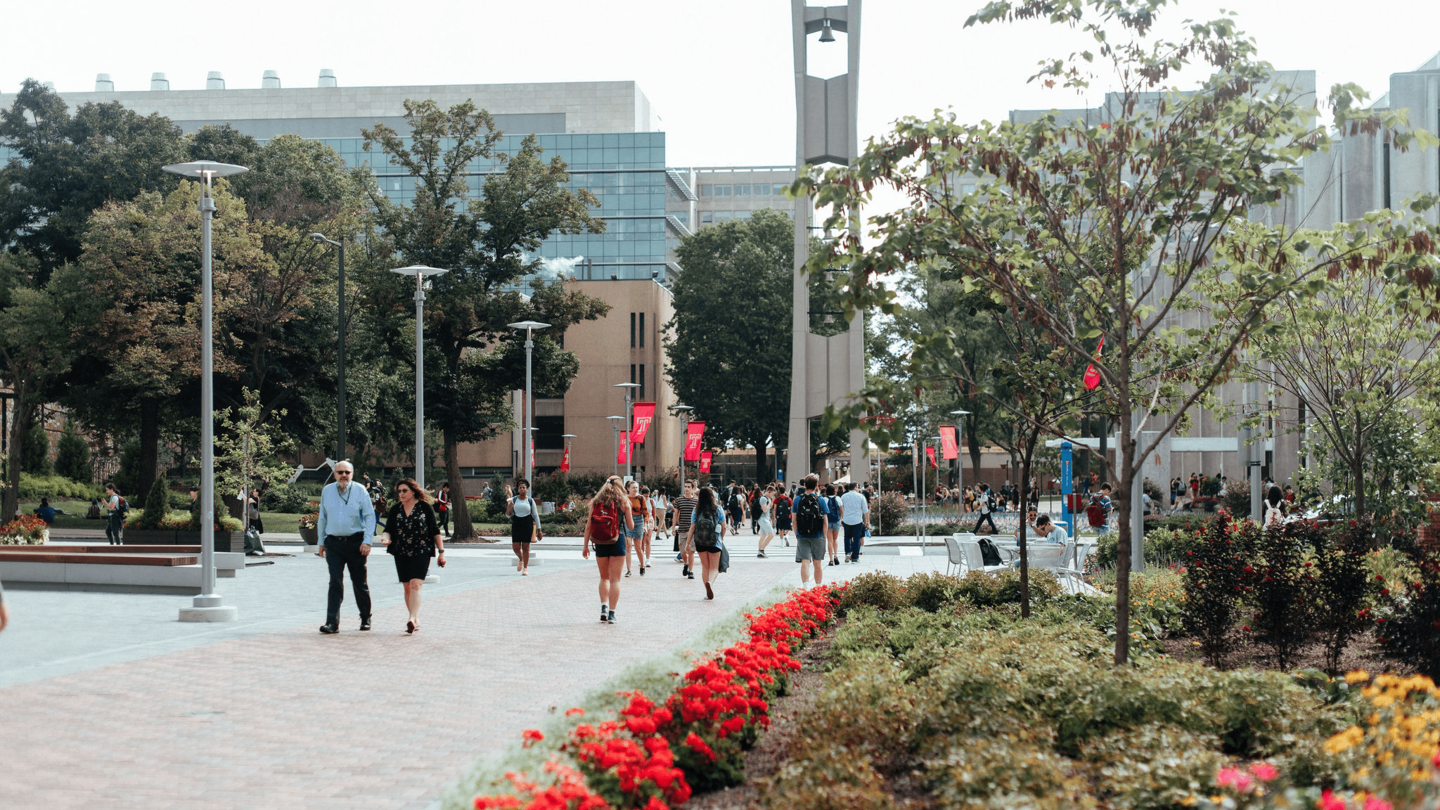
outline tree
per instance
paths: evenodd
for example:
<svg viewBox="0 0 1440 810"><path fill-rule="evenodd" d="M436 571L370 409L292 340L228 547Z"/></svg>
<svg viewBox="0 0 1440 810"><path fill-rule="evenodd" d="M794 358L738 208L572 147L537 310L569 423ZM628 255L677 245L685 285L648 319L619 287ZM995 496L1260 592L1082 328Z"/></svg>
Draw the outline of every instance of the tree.
<svg viewBox="0 0 1440 810"><path fill-rule="evenodd" d="M1119 87L1108 94L1101 121L1052 112L1027 121L962 126L944 114L932 120L902 119L891 134L873 142L851 166L798 181L820 207L834 207L829 226L842 230L878 185L897 189L912 205L869 220L873 247L848 232L812 260L813 267L851 265L851 304L892 310L898 305L886 279L917 265L932 266L1035 326L1071 364L1094 363L1105 405L1120 426L1117 505L1125 515L1141 462L1232 369L1237 352L1282 298L1309 294L1325 275L1382 266L1431 278L1428 240L1410 238L1425 226L1413 220L1379 215L1327 234L1247 221L1250 210L1285 199L1300 183L1299 162L1331 142L1311 99L1282 84L1230 18L1188 24L1174 41L1156 33L1156 17L1170 0L1087 0L1058 4L1046 0L998 1L987 5L966 24L1038 18L1079 29L1095 42L1095 50L1044 62L1036 79L1073 89L1087 86L1092 60L1107 61ZM1339 127L1387 132L1395 148L1434 141L1406 131L1401 112L1354 110L1357 88L1337 85L1331 97ZM1128 521L1120 522L1115 664L1128 662L1131 535ZM1246 292L1220 308L1204 298L1201 280L1228 275ZM1208 73L1193 90L1179 91L1171 82L1192 61ZM973 193L957 181L976 177ZM1106 354L1092 357L1102 335Z"/></svg>
<svg viewBox="0 0 1440 810"><path fill-rule="evenodd" d="M784 446L788 429L791 365L792 272L794 251L794 221L773 210L758 210L749 220L737 220L701 229L683 240L677 252L681 269L673 283L675 316L664 328L664 345L670 361L667 375L679 399L693 407L693 419L706 423L707 441L731 442L755 448L757 480L768 481L767 448Z"/></svg>
<svg viewBox="0 0 1440 810"><path fill-rule="evenodd" d="M49 457L50 447L48 432L44 424L39 419L32 419L30 425L24 436L24 446L22 452L22 471L28 474L40 476L49 476L53 471Z"/></svg>
<svg viewBox="0 0 1440 810"><path fill-rule="evenodd" d="M65 426L57 445L55 468L56 473L77 482L88 483L93 480L93 471L89 446L85 439L76 431L73 419L67 417Z"/></svg>
<svg viewBox="0 0 1440 810"><path fill-rule="evenodd" d="M0 144L15 150L18 156L0 170L0 245L26 251L37 259L36 282L42 286L60 265L78 259L82 251L82 239L90 213L112 200L131 200L141 192L172 190L178 181L161 167L183 160L180 128L156 113L145 117L114 102L83 104L72 113L57 93L32 80L25 80L10 109L0 112Z"/></svg>
<svg viewBox="0 0 1440 810"><path fill-rule="evenodd" d="M228 499L251 493L256 487L269 487L288 480L294 470L279 460L277 455L293 449L293 442L278 429L277 420L266 421L266 413L256 392L245 388L242 405L224 410L217 415L219 424L215 439L215 491L217 498ZM274 414L283 418L284 411Z"/></svg>
<svg viewBox="0 0 1440 810"><path fill-rule="evenodd" d="M10 449L6 467L6 484L3 501L4 514L13 516L18 505L19 472L48 465L48 438L41 443L26 441L34 426L37 409L45 402L43 392L52 379L65 372L69 362L62 319L57 317L53 285L37 286L38 263L27 255L0 253L0 379L10 388L14 398L8 443Z"/></svg>
<svg viewBox="0 0 1440 810"><path fill-rule="evenodd" d="M1440 389L1440 335L1425 309L1406 299L1404 288L1384 273L1366 274L1355 273L1327 281L1317 296L1282 300L1269 329L1257 331L1248 353L1241 356L1241 376L1285 393L1304 405L1304 423L1299 413L1285 414L1298 430L1317 431L1338 475L1328 481L1338 490L1352 493L1356 516L1365 516L1371 496L1415 481L1389 482L1386 476L1366 476L1366 466L1397 446L1397 433L1415 433L1414 421L1404 414L1417 395L1432 398ZM1216 296L1237 294L1229 285L1218 285ZM1387 512L1396 507L1389 497L1380 506ZM1409 425L1394 426L1397 418Z"/></svg>
<svg viewBox="0 0 1440 810"><path fill-rule="evenodd" d="M364 131L366 151L377 146L414 178L414 202L408 206L396 205L371 185L371 200L390 245L405 263L443 268L450 272L432 281L425 309L426 350L435 362L426 361L426 417L443 431L445 467L454 498L455 537L473 537L459 461L459 444L489 439L509 424L507 393L524 387L523 335L506 324L531 318L552 325L535 336L536 397L563 396L579 365L573 354L560 348L559 341L571 324L604 316L609 306L557 282L546 283L532 277L542 267L537 253L544 240L555 233L604 232L604 223L591 215L599 200L586 189L569 190L567 165L558 156L545 163L536 138L528 135L514 156L493 149L501 137L489 113L467 101L444 111L432 101L405 101L409 140L383 124ZM371 266L365 274L369 296L393 356L400 364L413 363L413 281L385 272L389 267ZM498 170L485 178L480 198L470 198L469 173L488 163ZM528 300L516 287L530 275Z"/></svg>

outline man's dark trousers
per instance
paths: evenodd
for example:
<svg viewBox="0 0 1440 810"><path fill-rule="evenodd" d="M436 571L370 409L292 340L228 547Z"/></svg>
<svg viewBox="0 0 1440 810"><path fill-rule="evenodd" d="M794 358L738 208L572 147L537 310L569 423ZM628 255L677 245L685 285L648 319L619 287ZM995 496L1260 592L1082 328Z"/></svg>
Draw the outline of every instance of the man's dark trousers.
<svg viewBox="0 0 1440 810"><path fill-rule="evenodd" d="M865 534L865 528L863 523L843 524L843 539L845 556L852 561L858 561Z"/></svg>
<svg viewBox="0 0 1440 810"><path fill-rule="evenodd" d="M364 533L356 533L349 536L328 536L326 540L326 558L330 575L327 610L327 623L338 626L341 605L343 601L343 572L348 567L353 590L362 620L369 620L371 613L371 601L367 581L366 557L360 552Z"/></svg>
<svg viewBox="0 0 1440 810"><path fill-rule="evenodd" d="M988 522L991 528L992 533L998 533L998 529L994 523L992 513L988 512L984 512L978 519L972 533L978 533L981 525Z"/></svg>

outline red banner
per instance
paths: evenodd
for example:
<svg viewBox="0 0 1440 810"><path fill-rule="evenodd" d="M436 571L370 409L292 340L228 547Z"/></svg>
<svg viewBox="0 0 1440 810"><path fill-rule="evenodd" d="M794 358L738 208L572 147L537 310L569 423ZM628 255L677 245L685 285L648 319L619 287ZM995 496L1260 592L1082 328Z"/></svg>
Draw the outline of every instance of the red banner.
<svg viewBox="0 0 1440 810"><path fill-rule="evenodd" d="M563 472L568 472L570 469L570 446L567 442L564 452L560 469Z"/></svg>
<svg viewBox="0 0 1440 810"><path fill-rule="evenodd" d="M624 464L628 462L629 456L629 444L629 431L621 431L619 435L619 447L616 462L618 464Z"/></svg>
<svg viewBox="0 0 1440 810"><path fill-rule="evenodd" d="M632 444L639 445L643 444L654 417L656 404L652 402L642 402L633 404Z"/></svg>
<svg viewBox="0 0 1440 810"><path fill-rule="evenodd" d="M687 432L684 456L684 461L701 461L702 444L705 427L705 422L690 422L687 427Z"/></svg>
<svg viewBox="0 0 1440 810"><path fill-rule="evenodd" d="M703 452L700 456L699 473L704 474L709 474L711 470L712 458L712 453L708 452Z"/></svg>
<svg viewBox="0 0 1440 810"><path fill-rule="evenodd" d="M535 467L535 443L533 438L530 443L530 469L533 471Z"/></svg>
<svg viewBox="0 0 1440 810"><path fill-rule="evenodd" d="M931 467L937 468L939 467L936 456L935 448L931 446L926 446L925 450Z"/></svg>
<svg viewBox="0 0 1440 810"><path fill-rule="evenodd" d="M1083 385L1086 390L1092 390L1096 388L1100 385L1101 379L1099 372L1095 368L1093 363L1088 365L1083 378ZM1097 360L1103 355L1104 335L1102 335L1097 346L1096 357Z"/></svg>
<svg viewBox="0 0 1440 810"><path fill-rule="evenodd" d="M939 425L939 434L941 438L942 452L942 457L947 460L954 460L958 458L958 443L956 426L952 425Z"/></svg>

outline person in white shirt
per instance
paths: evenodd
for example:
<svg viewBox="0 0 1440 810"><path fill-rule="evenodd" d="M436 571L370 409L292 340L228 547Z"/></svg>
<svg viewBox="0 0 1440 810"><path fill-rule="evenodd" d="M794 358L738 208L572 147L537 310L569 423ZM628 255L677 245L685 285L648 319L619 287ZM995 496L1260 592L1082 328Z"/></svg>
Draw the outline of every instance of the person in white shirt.
<svg viewBox="0 0 1440 810"><path fill-rule="evenodd" d="M867 500L852 481L846 485L846 492L840 497L841 521L844 539L844 550L847 556L847 562L856 563L861 553L861 548L869 520L870 509Z"/></svg>

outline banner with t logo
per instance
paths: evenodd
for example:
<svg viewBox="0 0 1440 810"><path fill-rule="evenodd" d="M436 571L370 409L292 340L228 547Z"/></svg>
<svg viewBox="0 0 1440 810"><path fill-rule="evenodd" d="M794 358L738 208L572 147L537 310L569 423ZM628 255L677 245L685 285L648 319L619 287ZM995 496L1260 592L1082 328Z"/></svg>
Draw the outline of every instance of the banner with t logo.
<svg viewBox="0 0 1440 810"><path fill-rule="evenodd" d="M564 452L560 469L563 472L568 472L570 469L570 446L567 442Z"/></svg>
<svg viewBox="0 0 1440 810"><path fill-rule="evenodd" d="M947 460L954 460L958 458L958 443L956 426L952 425L939 425L939 434L941 438L942 450L942 457Z"/></svg>
<svg viewBox="0 0 1440 810"><path fill-rule="evenodd" d="M641 402L633 404L633 423L631 432L632 438L631 443L637 445L643 444L649 428L653 420L656 406L655 402Z"/></svg>
<svg viewBox="0 0 1440 810"><path fill-rule="evenodd" d="M619 435L619 447L616 462L618 464L627 464L629 457L629 431L621 431Z"/></svg>
<svg viewBox="0 0 1440 810"><path fill-rule="evenodd" d="M703 452L700 458L699 473L704 474L709 474L711 470L712 458L712 453L708 452Z"/></svg>
<svg viewBox="0 0 1440 810"><path fill-rule="evenodd" d="M705 422L689 422L687 428L687 432L684 456L684 461L701 461L703 436L705 431Z"/></svg>

